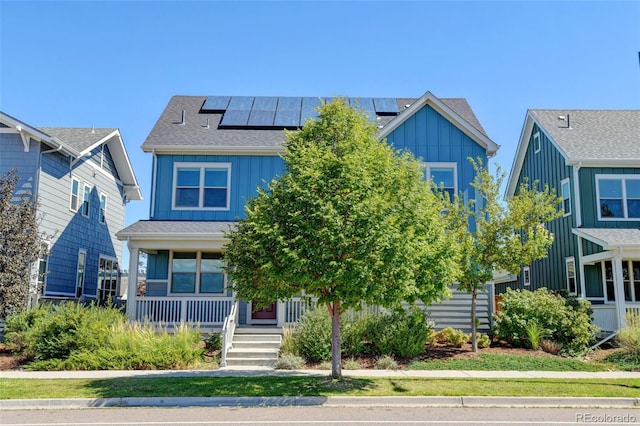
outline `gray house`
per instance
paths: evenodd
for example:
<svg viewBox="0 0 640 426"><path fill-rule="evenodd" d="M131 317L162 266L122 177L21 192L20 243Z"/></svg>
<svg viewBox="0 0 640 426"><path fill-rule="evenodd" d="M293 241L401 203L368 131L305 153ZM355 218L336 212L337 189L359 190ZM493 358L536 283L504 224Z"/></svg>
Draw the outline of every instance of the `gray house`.
<svg viewBox="0 0 640 426"><path fill-rule="evenodd" d="M16 168L19 179L15 196L26 194L37 199L41 222L40 231L47 237L41 249L39 264L33 267L31 291L32 301L42 296L53 299L74 299L103 300L120 296L118 277L122 263L122 244L114 233L124 227L126 203L131 200L141 200L141 194L118 128L64 128L34 127L0 111L0 175Z"/></svg>
<svg viewBox="0 0 640 426"><path fill-rule="evenodd" d="M603 330L612 332L623 326L626 312L639 312L640 303L640 110L529 110L526 115L521 137L508 182L506 197L515 195L518 185L526 178L531 182L538 180L541 187L547 184L563 197L563 216L550 224L549 228L556 236L547 258L525 266L515 282L496 284L496 294L502 293L508 287L535 289L541 287L557 290L565 290L570 294L590 300L594 311L593 322Z"/></svg>

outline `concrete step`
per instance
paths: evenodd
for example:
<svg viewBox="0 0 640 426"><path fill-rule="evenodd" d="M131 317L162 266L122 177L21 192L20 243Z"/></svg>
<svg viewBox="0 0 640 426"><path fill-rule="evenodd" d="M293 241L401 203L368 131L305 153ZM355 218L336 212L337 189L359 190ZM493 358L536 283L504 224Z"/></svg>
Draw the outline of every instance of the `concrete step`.
<svg viewBox="0 0 640 426"><path fill-rule="evenodd" d="M265 358L270 357L276 360L280 349L264 349L242 348L243 349L232 348L227 354L227 359L234 358Z"/></svg>
<svg viewBox="0 0 640 426"><path fill-rule="evenodd" d="M283 327L271 326L238 326L235 330L235 335L246 334L274 334L283 335Z"/></svg>
<svg viewBox="0 0 640 426"><path fill-rule="evenodd" d="M280 345L280 341L240 341L234 340L232 343L232 347L235 349L247 348L248 349L279 349Z"/></svg>
<svg viewBox="0 0 640 426"><path fill-rule="evenodd" d="M276 343L279 345L281 341L281 335L277 334L239 334L235 333L233 339L233 343L240 342L271 342Z"/></svg>
<svg viewBox="0 0 640 426"><path fill-rule="evenodd" d="M251 366L252 367L258 366L259 367L275 367L277 360L276 358L227 358L227 366L230 367L246 366L247 367Z"/></svg>

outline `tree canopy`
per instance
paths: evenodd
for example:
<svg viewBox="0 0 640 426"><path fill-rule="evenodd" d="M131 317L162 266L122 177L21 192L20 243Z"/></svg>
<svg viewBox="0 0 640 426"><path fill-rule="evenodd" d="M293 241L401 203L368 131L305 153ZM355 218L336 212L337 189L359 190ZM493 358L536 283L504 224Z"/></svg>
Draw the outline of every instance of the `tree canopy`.
<svg viewBox="0 0 640 426"><path fill-rule="evenodd" d="M284 157L285 171L258 191L258 195L247 202L245 216L228 235L225 257L228 271L239 297L265 305L276 300L285 300L302 293L327 306L332 318L332 377L341 377L339 324L342 313L351 308L358 309L363 303L397 309L403 302L431 302L445 295L456 274L456 244L443 225L443 204L430 183L425 181L421 164L410 153L397 151L376 137L376 126L360 112L346 105L342 98L320 107L318 119L307 121L301 130L288 133Z"/></svg>
<svg viewBox="0 0 640 426"><path fill-rule="evenodd" d="M15 187L18 181L16 171L12 170L0 178L0 318L5 318L27 307L32 265L38 258L41 237L38 228L38 221L36 209L36 202L27 195L24 195L18 199L14 196Z"/></svg>

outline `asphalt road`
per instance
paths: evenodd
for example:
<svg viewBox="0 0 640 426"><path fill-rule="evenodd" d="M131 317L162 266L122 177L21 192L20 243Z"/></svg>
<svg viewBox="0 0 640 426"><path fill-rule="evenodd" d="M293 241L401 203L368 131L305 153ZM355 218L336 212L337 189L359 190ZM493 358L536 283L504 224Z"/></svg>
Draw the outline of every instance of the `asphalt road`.
<svg viewBox="0 0 640 426"><path fill-rule="evenodd" d="M116 426L137 425L346 425L487 425L550 425L595 424L620 425L640 424L640 409L540 408L500 408L404 407L223 407L216 408L204 407L183 407L179 408L110 408L34 410L9 410L0 412L0 424L5 426L16 425L63 425L67 426L112 425Z"/></svg>

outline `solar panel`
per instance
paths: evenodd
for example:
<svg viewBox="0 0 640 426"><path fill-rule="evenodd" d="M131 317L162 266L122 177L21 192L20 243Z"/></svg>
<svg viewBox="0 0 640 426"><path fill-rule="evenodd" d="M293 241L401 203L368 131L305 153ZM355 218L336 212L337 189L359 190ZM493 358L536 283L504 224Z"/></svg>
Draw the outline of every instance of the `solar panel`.
<svg viewBox="0 0 640 426"><path fill-rule="evenodd" d="M370 119L375 120L376 118L376 112L374 106L373 98L350 98L350 105L357 110L362 111L369 116Z"/></svg>
<svg viewBox="0 0 640 426"><path fill-rule="evenodd" d="M300 127L300 110L277 110L273 124L278 127Z"/></svg>
<svg viewBox="0 0 640 426"><path fill-rule="evenodd" d="M231 96L209 96L205 101L202 107L202 111L217 112L221 112L226 110Z"/></svg>
<svg viewBox="0 0 640 426"><path fill-rule="evenodd" d="M227 108L230 110L251 110L254 101L254 97L240 96L232 96Z"/></svg>
<svg viewBox="0 0 640 426"><path fill-rule="evenodd" d="M246 126L250 115L250 110L236 110L228 109L224 114L221 121L220 126Z"/></svg>
<svg viewBox="0 0 640 426"><path fill-rule="evenodd" d="M378 113L399 113L398 105L396 99L392 98L374 98L373 100L375 107L375 111Z"/></svg>
<svg viewBox="0 0 640 426"><path fill-rule="evenodd" d="M300 111L302 102L302 97L278 97L278 102L277 111L284 110L296 110Z"/></svg>
<svg viewBox="0 0 640 426"><path fill-rule="evenodd" d="M318 117L318 113L314 108L321 106L321 102L320 98L310 97L303 97L302 100L302 107L300 120L300 124L303 125L307 119L314 118Z"/></svg>
<svg viewBox="0 0 640 426"><path fill-rule="evenodd" d="M278 103L278 97L255 97L252 108L254 110L270 110L275 111Z"/></svg>
<svg viewBox="0 0 640 426"><path fill-rule="evenodd" d="M261 110L253 109L250 113L248 121L248 126L272 127L274 124L275 110Z"/></svg>

